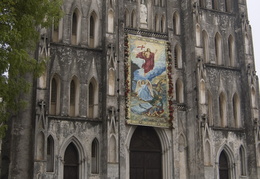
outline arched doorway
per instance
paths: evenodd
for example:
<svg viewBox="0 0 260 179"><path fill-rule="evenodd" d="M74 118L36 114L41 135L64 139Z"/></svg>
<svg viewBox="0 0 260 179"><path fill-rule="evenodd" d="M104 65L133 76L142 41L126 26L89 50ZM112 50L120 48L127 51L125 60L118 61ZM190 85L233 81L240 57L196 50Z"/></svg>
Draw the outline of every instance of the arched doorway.
<svg viewBox="0 0 260 179"><path fill-rule="evenodd" d="M226 153L223 151L222 151L219 158L219 179L229 179L229 174L230 176L229 172L228 159Z"/></svg>
<svg viewBox="0 0 260 179"><path fill-rule="evenodd" d="M153 128L145 127L137 127L132 137L130 144L130 179L162 179L162 153L161 144L158 136L156 132Z"/></svg>
<svg viewBox="0 0 260 179"><path fill-rule="evenodd" d="M79 177L79 158L78 151L76 147L73 143L70 143L67 148L65 152L64 159L64 179L78 179Z"/></svg>

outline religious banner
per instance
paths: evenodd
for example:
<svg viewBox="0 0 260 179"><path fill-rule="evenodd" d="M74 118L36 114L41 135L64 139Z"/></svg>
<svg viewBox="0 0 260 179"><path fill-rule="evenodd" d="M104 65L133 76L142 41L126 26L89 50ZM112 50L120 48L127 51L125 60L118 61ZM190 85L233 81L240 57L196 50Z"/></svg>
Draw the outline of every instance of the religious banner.
<svg viewBox="0 0 260 179"><path fill-rule="evenodd" d="M162 127L170 127L173 116L172 99L172 95L173 89L171 81L171 62L169 61L168 50L169 52L167 41L133 35L128 35L125 44L125 61L126 83L126 118L128 124L149 126Z"/></svg>

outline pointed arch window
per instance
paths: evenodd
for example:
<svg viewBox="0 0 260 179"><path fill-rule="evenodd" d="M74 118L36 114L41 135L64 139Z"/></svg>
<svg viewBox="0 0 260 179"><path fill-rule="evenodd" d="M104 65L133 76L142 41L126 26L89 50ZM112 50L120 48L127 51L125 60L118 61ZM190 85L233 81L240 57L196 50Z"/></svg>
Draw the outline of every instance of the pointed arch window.
<svg viewBox="0 0 260 179"><path fill-rule="evenodd" d="M231 66L235 66L235 59L234 55L235 57L235 52L234 52L235 50L234 45L235 45L233 36L231 34L228 39L228 49L229 61L229 65Z"/></svg>
<svg viewBox="0 0 260 179"><path fill-rule="evenodd" d="M165 30L165 16L162 16L161 19L161 28L160 29L162 33L163 33L167 32Z"/></svg>
<svg viewBox="0 0 260 179"><path fill-rule="evenodd" d="M115 85L116 81L115 76L115 70L112 68L109 69L108 82L108 94L111 95L115 95Z"/></svg>
<svg viewBox="0 0 260 179"><path fill-rule="evenodd" d="M72 20L71 35L71 44L76 45L80 42L79 41L80 37L79 38L80 32L80 23L81 19L80 21L81 16L79 10L77 9L75 9L74 13L73 11Z"/></svg>
<svg viewBox="0 0 260 179"><path fill-rule="evenodd" d="M235 126L235 127L239 127L241 126L240 115L240 101L238 96L236 92L233 97L232 103L233 105L233 115Z"/></svg>
<svg viewBox="0 0 260 179"><path fill-rule="evenodd" d="M125 21L126 27L130 27L130 14L127 8L125 11Z"/></svg>
<svg viewBox="0 0 260 179"><path fill-rule="evenodd" d="M69 114L70 116L74 116L78 115L78 110L79 94L79 86L78 81L76 77L75 77L71 80L70 85L70 105Z"/></svg>
<svg viewBox="0 0 260 179"><path fill-rule="evenodd" d="M60 81L58 76L56 75L55 74L51 81L50 88L50 107L49 111L51 115L58 115L59 113L60 96Z"/></svg>
<svg viewBox="0 0 260 179"><path fill-rule="evenodd" d="M89 84L88 91L88 117L90 118L94 118L98 117L98 88L96 80L93 78L92 78Z"/></svg>
<svg viewBox="0 0 260 179"><path fill-rule="evenodd" d="M114 12L111 10L109 10L108 17L108 32L110 33L114 33Z"/></svg>
<svg viewBox="0 0 260 179"><path fill-rule="evenodd" d="M209 61L209 42L208 35L206 31L204 31L202 32L203 46L203 51L204 49L203 53L204 57L204 60L207 64Z"/></svg>
<svg viewBox="0 0 260 179"><path fill-rule="evenodd" d="M231 2L232 4L231 0L225 0L224 4L225 2L225 11L228 12L232 12L232 6Z"/></svg>
<svg viewBox="0 0 260 179"><path fill-rule="evenodd" d="M221 127L227 127L226 111L226 98L223 92L222 91L219 97L219 111L220 121Z"/></svg>
<svg viewBox="0 0 260 179"><path fill-rule="evenodd" d="M175 87L176 85L176 99L177 103L184 103L184 93L183 84L181 80L179 79L177 79L176 83Z"/></svg>
<svg viewBox="0 0 260 179"><path fill-rule="evenodd" d="M205 104L206 102L206 89L205 82L206 81L202 80L200 82L200 102L201 104Z"/></svg>
<svg viewBox="0 0 260 179"><path fill-rule="evenodd" d="M180 35L180 16L178 12L175 12L173 15L173 33L176 35Z"/></svg>
<svg viewBox="0 0 260 179"><path fill-rule="evenodd" d="M67 148L65 152L64 159L64 179L79 179L79 156L78 151L76 147L73 143L70 143Z"/></svg>
<svg viewBox="0 0 260 179"><path fill-rule="evenodd" d="M92 143L91 158L91 173L96 174L100 173L99 172L99 143L97 139L94 139Z"/></svg>
<svg viewBox="0 0 260 179"><path fill-rule="evenodd" d="M154 22L155 26L155 31L158 32L160 31L160 25L159 21L159 17L156 13L155 20L155 24Z"/></svg>
<svg viewBox="0 0 260 179"><path fill-rule="evenodd" d="M95 21L93 16L91 14L90 21L90 31L89 35L90 41L90 47L94 48L92 47L94 47L94 43L95 33L94 35L95 31Z"/></svg>
<svg viewBox="0 0 260 179"><path fill-rule="evenodd" d="M47 167L46 171L49 172L53 172L54 170L54 141L51 135L47 138Z"/></svg>
<svg viewBox="0 0 260 179"><path fill-rule="evenodd" d="M204 150L205 150L204 153L204 165L209 166L211 165L211 146L209 141L207 140L206 139Z"/></svg>
<svg viewBox="0 0 260 179"><path fill-rule="evenodd" d="M212 9L217 10L218 10L218 0L212 0Z"/></svg>
<svg viewBox="0 0 260 179"><path fill-rule="evenodd" d="M218 65L222 65L222 42L221 37L219 33L218 32L215 36L215 54L216 62Z"/></svg>
<svg viewBox="0 0 260 179"><path fill-rule="evenodd" d="M63 19L61 18L59 22L58 21L54 21L53 27L52 30L52 40L53 42L57 42L61 40L62 36L62 30L61 26L62 28L62 23Z"/></svg>
<svg viewBox="0 0 260 179"><path fill-rule="evenodd" d="M177 44L174 49L174 56L175 68L181 69L182 67L182 52L181 47Z"/></svg>
<svg viewBox="0 0 260 179"><path fill-rule="evenodd" d="M208 100L208 111L209 125L212 126L213 126L213 103L212 96L209 90L208 92L208 96L207 94Z"/></svg>
<svg viewBox="0 0 260 179"><path fill-rule="evenodd" d="M196 28L196 46L199 46L197 47L201 46L201 29L199 25L197 23Z"/></svg>
<svg viewBox="0 0 260 179"><path fill-rule="evenodd" d="M115 163L117 160L116 153L117 155L116 144L116 139L114 135L112 135L109 141L109 162L111 163Z"/></svg>
<svg viewBox="0 0 260 179"><path fill-rule="evenodd" d="M256 92L254 87L252 87L251 90L251 104L252 108L256 108Z"/></svg>
<svg viewBox="0 0 260 179"><path fill-rule="evenodd" d="M240 175L242 176L246 176L246 160L245 156L246 158L245 153L245 149L241 146L239 150L240 164Z"/></svg>
<svg viewBox="0 0 260 179"><path fill-rule="evenodd" d="M131 26L132 28L136 28L137 24L136 23L136 14L135 10L133 10L131 16Z"/></svg>

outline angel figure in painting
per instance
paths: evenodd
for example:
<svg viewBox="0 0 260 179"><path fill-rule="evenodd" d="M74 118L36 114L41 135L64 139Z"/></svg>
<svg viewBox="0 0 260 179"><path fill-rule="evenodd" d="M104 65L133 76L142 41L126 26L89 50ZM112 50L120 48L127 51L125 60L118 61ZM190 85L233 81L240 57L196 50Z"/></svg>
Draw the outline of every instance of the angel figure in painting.
<svg viewBox="0 0 260 179"><path fill-rule="evenodd" d="M138 98L144 101L149 101L153 100L154 95L153 94L153 90L151 82L148 80L139 80L137 83L135 91L137 94Z"/></svg>
<svg viewBox="0 0 260 179"><path fill-rule="evenodd" d="M144 70L144 77L149 71L153 70L154 66L154 59L156 51L155 53L151 52L150 48L146 48L148 49L145 51L139 52L136 56L136 58L140 58L144 60L145 61L142 65L142 67Z"/></svg>

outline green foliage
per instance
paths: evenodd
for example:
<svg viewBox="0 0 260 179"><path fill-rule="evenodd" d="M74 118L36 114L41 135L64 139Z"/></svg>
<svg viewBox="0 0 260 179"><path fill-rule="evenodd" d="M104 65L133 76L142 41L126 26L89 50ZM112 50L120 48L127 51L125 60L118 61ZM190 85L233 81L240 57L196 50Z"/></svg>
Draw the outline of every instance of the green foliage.
<svg viewBox="0 0 260 179"><path fill-rule="evenodd" d="M0 138L2 137L6 128L5 123L6 119L9 117L10 113L15 113L25 103L19 100L19 95L23 93L29 92L29 84L23 76L28 73L35 74L33 75L38 76L43 72L44 62L35 59L34 53L36 49L36 46L39 40L39 28L49 28L53 22L58 22L62 15L61 4L62 6L62 0L0 0L0 75L0 99Z"/></svg>

